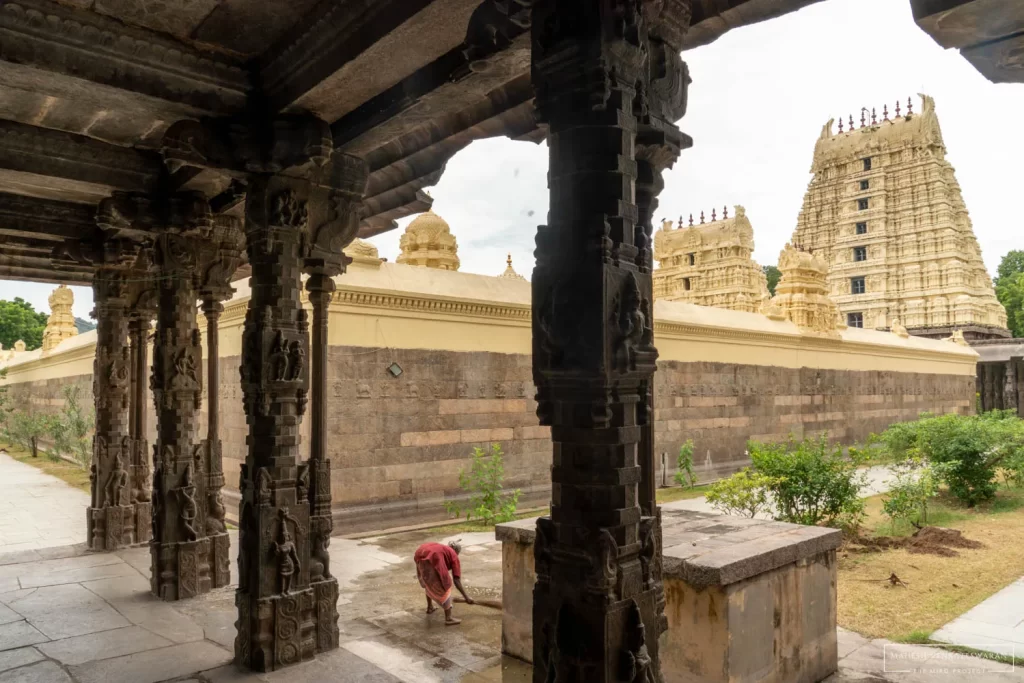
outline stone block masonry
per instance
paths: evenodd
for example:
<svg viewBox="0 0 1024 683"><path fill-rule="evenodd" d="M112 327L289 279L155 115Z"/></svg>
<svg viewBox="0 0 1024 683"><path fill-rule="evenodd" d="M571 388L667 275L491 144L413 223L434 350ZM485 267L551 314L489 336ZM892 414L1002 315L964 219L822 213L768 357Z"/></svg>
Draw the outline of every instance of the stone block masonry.
<svg viewBox="0 0 1024 683"><path fill-rule="evenodd" d="M472 449L499 442L505 454L506 486L523 490L522 505L547 502L551 448L549 428L537 425L529 356L522 354L330 347L326 390L328 399L327 448L331 460L334 515L338 529L348 532L445 518L443 501L459 496L458 473L468 466ZM796 368L735 363L660 361L655 376L655 447L660 482L671 484L680 445L692 438L696 472L703 481L725 476L750 463L744 452L748 439L773 440L822 433L844 444L856 443L898 421L915 419L920 413L973 412L974 378L966 375ZM244 461L246 428L240 390L233 381L238 371L238 357L221 358L221 426L226 496L232 513L237 498L239 465ZM57 412L62 402L61 388L68 378L11 385L13 402ZM92 377L83 374L71 380L88 388ZM397 362L403 371L396 379L386 369Z"/></svg>
<svg viewBox="0 0 1024 683"><path fill-rule="evenodd" d="M530 282L382 262L371 254L354 263L336 280L337 291L329 307L328 345L323 389L326 398L325 451L331 461L332 511L335 530L344 533L446 519L444 501L460 499L459 472L468 466L473 448L498 443L505 454L506 486L522 490L521 507L548 504L552 461L551 428L539 425L531 357ZM857 442L897 421L914 419L922 412L971 412L974 408L977 352L957 344L862 329L843 329L828 337L810 335L791 322L755 314L660 300L654 304L655 342L660 354L654 378L653 441L656 484L671 484L680 445L692 438L696 473L704 481L726 475L749 463L744 450L749 439L774 440L823 432L845 444ZM241 280L219 319L219 430L229 520L237 521L239 473L247 451L247 426L239 377L243 322L251 291ZM14 404L57 413L63 403L62 385L80 383L84 401L90 400L96 332L88 332L63 341L44 357L37 351L23 352L8 362L8 383ZM310 457L311 419L299 423L299 459ZM196 437L205 439L210 388L204 383ZM147 399L146 440L156 443L154 403ZM201 316L196 327L205 332L207 320Z"/></svg>

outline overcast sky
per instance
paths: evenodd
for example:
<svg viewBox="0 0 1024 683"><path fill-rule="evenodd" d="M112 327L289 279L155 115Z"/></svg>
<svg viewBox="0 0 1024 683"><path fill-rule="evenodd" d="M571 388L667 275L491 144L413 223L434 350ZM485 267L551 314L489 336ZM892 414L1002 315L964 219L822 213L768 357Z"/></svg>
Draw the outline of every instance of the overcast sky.
<svg viewBox="0 0 1024 683"><path fill-rule="evenodd" d="M852 115L859 122L861 107L889 108L913 95L915 111L921 111L917 92L934 96L944 139L991 274L1006 251L1024 246L1019 197L1024 184L1024 85L991 85L955 51L944 51L913 23L908 0L827 0L785 17L733 31L712 44L684 54L692 76L688 113L679 126L694 139L694 147L684 152L674 168L665 173L666 187L660 198L659 219L743 205L754 228L757 261L772 264L793 231L807 185L815 140L828 118ZM515 269L528 278L532 271L535 227L544 221L548 205L546 184L547 146L496 139L476 142L451 159L440 183L431 190L435 211L449 222L458 240L462 271L497 275L504 269L506 252L512 253ZM1 282L0 298L23 297L45 312L51 285ZM399 230L372 239L384 257L395 261L400 234L411 218L401 221ZM75 314L85 318L92 307L91 290L75 287Z"/></svg>

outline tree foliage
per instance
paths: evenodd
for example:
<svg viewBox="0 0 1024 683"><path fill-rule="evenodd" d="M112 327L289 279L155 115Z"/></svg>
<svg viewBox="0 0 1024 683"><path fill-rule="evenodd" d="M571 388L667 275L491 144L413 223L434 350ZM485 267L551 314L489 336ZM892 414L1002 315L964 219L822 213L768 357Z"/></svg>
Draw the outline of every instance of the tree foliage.
<svg viewBox="0 0 1024 683"><path fill-rule="evenodd" d="M939 475L953 495L969 507L992 498L997 491L996 476L1000 467L1009 471L1009 480L1013 481L1016 468L1024 465L1024 422L1017 417L1013 411L993 411L985 414L968 416L953 414L938 416L924 415L921 420L893 425L877 438L894 457L923 458L936 466Z"/></svg>
<svg viewBox="0 0 1024 683"><path fill-rule="evenodd" d="M694 445L692 440L688 440L680 446L680 450L677 460L677 471L674 476L675 482L684 488L693 488L696 484L697 479L693 469L693 459Z"/></svg>
<svg viewBox="0 0 1024 683"><path fill-rule="evenodd" d="M744 468L739 472L710 486L706 495L707 502L725 514L753 518L759 513L772 511L771 489L783 483L777 478L768 476Z"/></svg>
<svg viewBox="0 0 1024 683"><path fill-rule="evenodd" d="M25 341L27 351L39 348L42 344L43 334L48 317L46 313L36 312L31 304L16 296L13 301L0 300L0 341L5 349L10 349L19 340Z"/></svg>
<svg viewBox="0 0 1024 683"><path fill-rule="evenodd" d="M771 295L774 296L776 292L776 287L781 277L781 271L774 265L766 265L761 267L767 279L767 287Z"/></svg>
<svg viewBox="0 0 1024 683"><path fill-rule="evenodd" d="M1006 309L1008 322L1008 326L1014 337L1024 337L1024 250L1011 250L1003 258L997 270L997 275L994 279L994 283L997 297Z"/></svg>
<svg viewBox="0 0 1024 683"><path fill-rule="evenodd" d="M459 479L460 487L470 495L469 508L466 512L467 520L471 520L475 517L488 526L510 521L515 517L520 493L518 489L508 492L503 489L504 470L502 449L499 444L493 443L489 452L479 447L474 447L469 469L460 471ZM456 502L450 501L445 503L448 513L460 518L463 509Z"/></svg>
<svg viewBox="0 0 1024 683"><path fill-rule="evenodd" d="M88 468L92 458L92 441L89 435L94 425L94 419L91 411L82 405L80 399L80 386L71 384L63 387L64 406L61 412L51 420L48 426L53 443L48 454L53 461L66 457L73 458L82 468Z"/></svg>

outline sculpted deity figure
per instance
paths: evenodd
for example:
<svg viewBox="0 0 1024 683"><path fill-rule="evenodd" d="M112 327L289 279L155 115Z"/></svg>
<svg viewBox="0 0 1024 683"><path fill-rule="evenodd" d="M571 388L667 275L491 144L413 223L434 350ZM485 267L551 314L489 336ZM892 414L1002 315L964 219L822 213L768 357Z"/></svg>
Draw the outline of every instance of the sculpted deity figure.
<svg viewBox="0 0 1024 683"><path fill-rule="evenodd" d="M278 560L278 572L281 582L282 594L289 595L294 574L300 568L300 561L288 527L288 522L293 520L288 514L286 509L282 508L279 512L279 532L276 544L276 552Z"/></svg>
<svg viewBox="0 0 1024 683"><path fill-rule="evenodd" d="M106 506L120 506L127 503L126 497L129 481L128 472L123 468L120 456L114 459L114 467L108 478L105 491L106 499Z"/></svg>

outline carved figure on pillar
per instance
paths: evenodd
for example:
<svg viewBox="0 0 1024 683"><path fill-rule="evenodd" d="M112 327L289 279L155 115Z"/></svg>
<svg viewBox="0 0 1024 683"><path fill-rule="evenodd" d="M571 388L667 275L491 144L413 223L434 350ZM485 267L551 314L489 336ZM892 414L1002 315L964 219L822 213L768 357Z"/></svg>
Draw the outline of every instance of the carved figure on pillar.
<svg viewBox="0 0 1024 683"><path fill-rule="evenodd" d="M665 626L660 560L660 516L653 499L652 379L658 352L653 347L651 222L663 184L661 174L691 142L672 122L684 115L689 77L679 53L690 15L687 0L568 3L540 0L533 6L532 73L539 116L549 126L549 223L539 227L533 281L534 371L540 423L551 426L553 449L551 516L538 521L535 552L537 579L534 591L534 681L586 680L595 683L654 683L661 680L657 639Z"/></svg>
<svg viewBox="0 0 1024 683"><path fill-rule="evenodd" d="M129 334L131 363L130 440L130 463L129 470L132 482L132 499L135 509L136 542L141 543L151 541L153 524L151 467L147 434L146 394L150 321L155 315L157 304L157 289L152 256L152 249L147 247L142 250L130 275L129 290L131 303L129 319Z"/></svg>
<svg viewBox="0 0 1024 683"><path fill-rule="evenodd" d="M122 457L130 460L129 409L131 386L131 363L130 348L126 343L128 336L128 271L137 260L140 243L114 237L117 231L104 231L110 237L100 244L95 255L95 273L93 283L97 337L93 376L94 403L96 412L93 448L93 462L90 472L92 494L90 507L87 512L87 535L90 549L111 551L126 547L142 539L137 538L135 507L127 494L133 487L131 472L124 470Z"/></svg>

